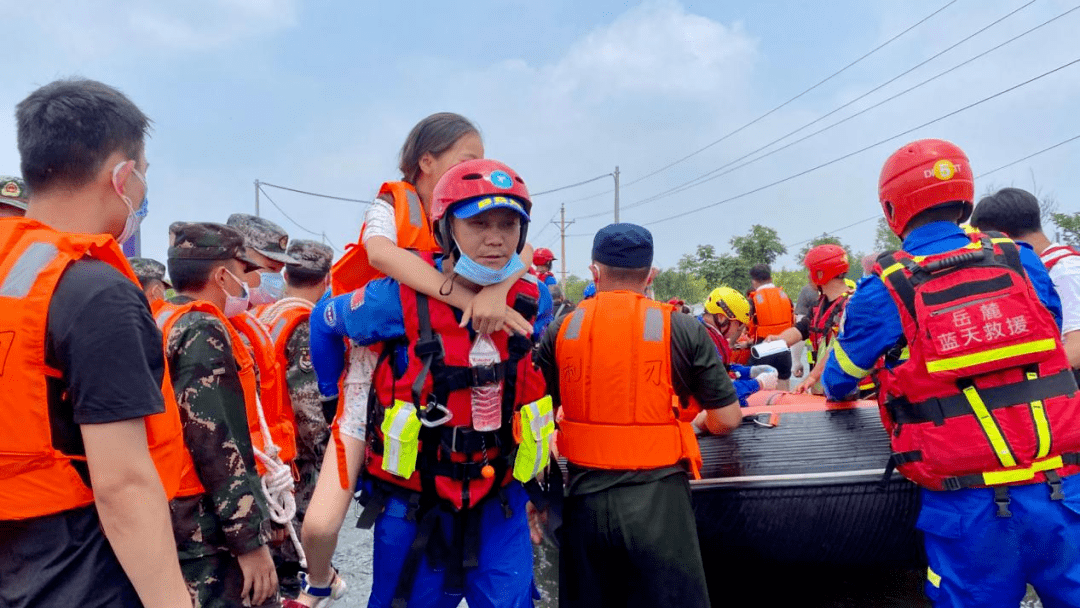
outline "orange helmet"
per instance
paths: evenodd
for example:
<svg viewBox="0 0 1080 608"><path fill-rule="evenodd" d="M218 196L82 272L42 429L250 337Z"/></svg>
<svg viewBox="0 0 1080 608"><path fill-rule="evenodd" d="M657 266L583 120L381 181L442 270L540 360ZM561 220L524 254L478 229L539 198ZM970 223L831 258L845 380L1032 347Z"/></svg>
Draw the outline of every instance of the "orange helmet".
<svg viewBox="0 0 1080 608"><path fill-rule="evenodd" d="M879 198L886 218L891 229L898 235L902 235L911 219L919 213L942 204L959 201L965 203L965 212L960 222L966 221L973 209L974 193L973 175L968 158L960 148L951 142L935 139L925 139L910 143L892 154L886 161L881 172L879 182Z"/></svg>
<svg viewBox="0 0 1080 608"><path fill-rule="evenodd" d="M556 259L553 253L550 249L543 247L534 250L533 257L533 264L549 264Z"/></svg>
<svg viewBox="0 0 1080 608"><path fill-rule="evenodd" d="M809 250L804 260L804 264L809 271L811 282L816 286L822 286L828 283L831 279L845 275L849 269L849 262L847 253L841 246L833 244L823 244Z"/></svg>

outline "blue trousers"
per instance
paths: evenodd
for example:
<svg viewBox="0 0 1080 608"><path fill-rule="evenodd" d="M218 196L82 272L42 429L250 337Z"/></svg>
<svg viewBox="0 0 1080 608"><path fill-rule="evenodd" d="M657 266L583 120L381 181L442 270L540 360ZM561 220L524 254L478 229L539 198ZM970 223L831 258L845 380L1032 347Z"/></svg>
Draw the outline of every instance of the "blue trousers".
<svg viewBox="0 0 1080 608"><path fill-rule="evenodd" d="M464 596L471 608L530 608L537 596L533 582L533 555L525 508L527 497L521 485L515 480L505 490L513 515L507 519L498 497L490 497L480 506L482 514L479 562L478 567L466 570L464 594L447 592L444 588L444 570L433 568L424 556L414 582L409 603L410 608L458 606ZM407 503L397 498L390 498L384 511L376 521L374 529L373 584L368 606L372 608L390 608L401 569L417 531L417 523L406 519ZM450 513L440 512L440 527L447 542L452 525Z"/></svg>
<svg viewBox="0 0 1080 608"><path fill-rule="evenodd" d="M992 489L972 489L956 491L922 491L922 506L917 525L924 532L925 544L930 569L925 590L936 607L1018 607L1029 583L1035 588L1045 608L1080 606L1080 474L1063 479L1064 500L1050 501L1050 487L1044 483L1009 487L1011 518L998 517Z"/></svg>

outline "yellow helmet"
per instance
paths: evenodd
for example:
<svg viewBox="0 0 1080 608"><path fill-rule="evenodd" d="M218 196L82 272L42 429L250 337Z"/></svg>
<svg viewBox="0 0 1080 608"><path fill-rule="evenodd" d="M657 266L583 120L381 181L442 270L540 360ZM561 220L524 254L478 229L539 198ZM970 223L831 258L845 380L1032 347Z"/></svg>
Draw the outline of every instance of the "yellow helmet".
<svg viewBox="0 0 1080 608"><path fill-rule="evenodd" d="M736 320L748 325L750 321L750 304L744 296L733 288L724 286L715 289L711 292L705 302L704 307L707 312L720 315L732 320Z"/></svg>

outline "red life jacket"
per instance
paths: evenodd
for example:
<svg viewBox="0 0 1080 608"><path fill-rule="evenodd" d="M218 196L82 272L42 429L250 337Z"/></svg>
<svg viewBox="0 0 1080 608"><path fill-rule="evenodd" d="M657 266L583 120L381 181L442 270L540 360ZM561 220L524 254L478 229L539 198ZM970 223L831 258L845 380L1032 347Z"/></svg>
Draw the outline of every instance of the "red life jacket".
<svg viewBox="0 0 1080 608"><path fill-rule="evenodd" d="M911 357L904 363L880 373L879 403L894 453L890 463L919 485L934 490L1021 484L1043 481L1059 485L1061 476L1080 471L1080 395L1061 344L1060 333L1049 311L1042 305L1021 264L1017 246L1012 240L975 233L969 246L942 254L914 257L902 251L880 258L874 269L897 305Z"/></svg>
<svg viewBox="0 0 1080 608"><path fill-rule="evenodd" d="M848 290L831 303L827 303L825 296L821 295L812 318L809 329L812 350L815 354L819 352L823 340L826 346L837 336L840 328L840 323L846 303L852 292Z"/></svg>
<svg viewBox="0 0 1080 608"><path fill-rule="evenodd" d="M1080 252L1071 246L1063 245L1050 246L1039 255L1041 260L1049 271L1061 260L1068 257L1080 257Z"/></svg>
<svg viewBox="0 0 1080 608"><path fill-rule="evenodd" d="M516 444L513 428L514 413L522 405L542 398L547 393L543 375L532 364L530 339L498 331L490 336L499 352L501 362L493 367L473 368L468 362L473 340L469 329L460 327L453 308L401 284L400 293L406 335L404 340L383 343L375 349L381 354L373 376L368 415L366 475L417 493L432 487L438 497L458 510L469 508L511 480L511 468ZM406 480L382 469L384 441L381 425L385 412L393 406L395 399L409 400L420 410L433 403L445 406L451 416L446 423L432 428L423 427L420 432L420 445L416 471ZM493 377L502 381L503 389L503 419L501 429L491 432L478 432L471 429L471 388L475 383L489 384ZM508 293L507 302L529 319L535 318L539 293L535 282L518 280ZM394 370L398 347L408 347L409 361L406 370ZM487 479L482 476L483 465L491 465L496 473ZM438 412L432 412L430 418L438 418ZM432 255L423 256L430 264Z"/></svg>

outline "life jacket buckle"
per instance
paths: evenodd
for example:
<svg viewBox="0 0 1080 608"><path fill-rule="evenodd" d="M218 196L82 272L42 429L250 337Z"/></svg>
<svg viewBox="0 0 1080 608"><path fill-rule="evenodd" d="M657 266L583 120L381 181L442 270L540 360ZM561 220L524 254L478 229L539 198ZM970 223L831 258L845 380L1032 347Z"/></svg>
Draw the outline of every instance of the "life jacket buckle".
<svg viewBox="0 0 1080 608"><path fill-rule="evenodd" d="M1065 496L1062 490L1062 479L1055 470L1048 470L1044 472L1046 480L1051 489L1050 499L1053 501L1058 501L1063 500Z"/></svg>
<svg viewBox="0 0 1080 608"><path fill-rule="evenodd" d="M1011 518L1012 514L1008 507L1011 501L1007 487L996 487L994 490L994 501L998 509L996 516L1000 518Z"/></svg>
<svg viewBox="0 0 1080 608"><path fill-rule="evenodd" d="M441 426L447 423L452 419L453 415L445 405L440 404L432 397L425 408L418 410L418 416L422 425L428 428L433 428ZM436 412L441 412L441 414L436 420L430 417Z"/></svg>
<svg viewBox="0 0 1080 608"><path fill-rule="evenodd" d="M499 372L500 368L496 363L482 366L474 366L469 368L474 387L484 386L497 383L501 380Z"/></svg>

